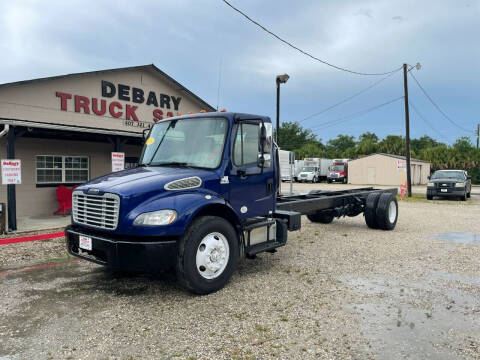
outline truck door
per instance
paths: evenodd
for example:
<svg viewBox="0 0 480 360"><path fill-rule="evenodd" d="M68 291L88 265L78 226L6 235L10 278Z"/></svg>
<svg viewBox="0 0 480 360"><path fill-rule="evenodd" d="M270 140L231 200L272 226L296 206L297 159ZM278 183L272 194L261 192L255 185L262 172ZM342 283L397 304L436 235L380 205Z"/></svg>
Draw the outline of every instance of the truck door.
<svg viewBox="0 0 480 360"><path fill-rule="evenodd" d="M241 218L248 218L268 215L269 211L273 211L275 202L275 179L274 166L271 155L272 149L272 127L270 123L264 124L267 129L267 147L263 150L269 154L264 154L265 160L263 169L258 163L260 152L260 134L261 122L241 122L237 124L231 155L232 169L230 173L229 180L230 189L229 194L229 200L231 205Z"/></svg>

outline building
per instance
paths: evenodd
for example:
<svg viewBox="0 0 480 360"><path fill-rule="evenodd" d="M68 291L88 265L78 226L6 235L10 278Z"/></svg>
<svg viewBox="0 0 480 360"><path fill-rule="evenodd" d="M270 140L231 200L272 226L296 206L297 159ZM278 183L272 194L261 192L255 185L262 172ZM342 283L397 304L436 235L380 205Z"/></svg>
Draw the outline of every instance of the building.
<svg viewBox="0 0 480 360"><path fill-rule="evenodd" d="M348 182L352 184L390 185L397 186L406 182L406 157L383 153L377 153L348 161ZM431 164L426 161L415 159L411 159L411 179L412 185L427 184Z"/></svg>
<svg viewBox="0 0 480 360"><path fill-rule="evenodd" d="M124 152L126 167L134 166L139 158L143 141L143 132L162 118L201 110L216 111L210 105L152 64L148 65L65 75L10 83L0 85L0 159L21 159L21 184L2 185L0 189L0 203L6 203L8 218L8 228L15 231L17 227L17 216L39 216L52 215L57 208L56 189L59 185L73 186L112 171L112 152Z"/></svg>

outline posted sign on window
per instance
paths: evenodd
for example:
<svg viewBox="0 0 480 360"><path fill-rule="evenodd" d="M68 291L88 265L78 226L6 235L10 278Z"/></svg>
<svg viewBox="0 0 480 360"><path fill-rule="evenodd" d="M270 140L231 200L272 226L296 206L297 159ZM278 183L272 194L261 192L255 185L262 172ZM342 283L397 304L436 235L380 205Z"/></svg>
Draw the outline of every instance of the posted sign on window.
<svg viewBox="0 0 480 360"><path fill-rule="evenodd" d="M7 184L21 184L21 160L15 159L2 159L1 162L2 180L2 184L6 185Z"/></svg>
<svg viewBox="0 0 480 360"><path fill-rule="evenodd" d="M119 171L124 170L125 166L125 154L122 152L112 152L112 172L116 172Z"/></svg>

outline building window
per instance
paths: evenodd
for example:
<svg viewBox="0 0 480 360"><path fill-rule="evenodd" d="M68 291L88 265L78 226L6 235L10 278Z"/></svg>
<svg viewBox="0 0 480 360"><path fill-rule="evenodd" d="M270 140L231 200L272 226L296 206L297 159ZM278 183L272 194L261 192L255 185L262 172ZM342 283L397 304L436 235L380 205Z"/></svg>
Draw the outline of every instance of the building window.
<svg viewBox="0 0 480 360"><path fill-rule="evenodd" d="M79 184L89 180L89 158L84 156L70 156L48 155L36 155L36 184L49 184L53 185L58 184Z"/></svg>

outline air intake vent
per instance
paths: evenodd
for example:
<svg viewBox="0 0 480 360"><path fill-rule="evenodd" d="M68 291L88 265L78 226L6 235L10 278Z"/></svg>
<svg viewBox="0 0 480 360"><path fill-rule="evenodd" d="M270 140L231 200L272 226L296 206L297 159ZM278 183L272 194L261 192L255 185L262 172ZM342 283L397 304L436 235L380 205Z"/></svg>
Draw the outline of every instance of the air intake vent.
<svg viewBox="0 0 480 360"><path fill-rule="evenodd" d="M194 176L196 177L190 177L172 181L168 183L164 186L165 190L182 190L196 188L200 187L202 183L202 180L198 177Z"/></svg>

